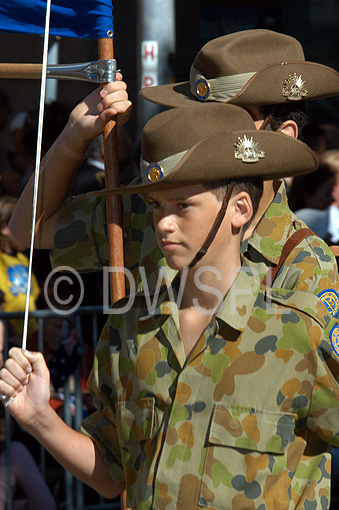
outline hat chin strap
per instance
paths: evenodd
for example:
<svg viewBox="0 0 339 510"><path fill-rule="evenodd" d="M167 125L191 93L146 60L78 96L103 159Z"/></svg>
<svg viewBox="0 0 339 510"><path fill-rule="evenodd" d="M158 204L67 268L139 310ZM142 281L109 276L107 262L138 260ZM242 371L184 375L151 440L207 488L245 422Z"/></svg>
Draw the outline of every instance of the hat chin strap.
<svg viewBox="0 0 339 510"><path fill-rule="evenodd" d="M259 129L260 130L266 130L266 129L270 123L270 122L272 118L272 114L269 114L265 119L263 122L263 123Z"/></svg>
<svg viewBox="0 0 339 510"><path fill-rule="evenodd" d="M198 261L207 253L208 249L213 241L220 227L225 215L229 201L235 186L235 180L230 185L228 190L224 198L220 209L208 234L202 246L193 259L187 268L190 269L195 266Z"/></svg>

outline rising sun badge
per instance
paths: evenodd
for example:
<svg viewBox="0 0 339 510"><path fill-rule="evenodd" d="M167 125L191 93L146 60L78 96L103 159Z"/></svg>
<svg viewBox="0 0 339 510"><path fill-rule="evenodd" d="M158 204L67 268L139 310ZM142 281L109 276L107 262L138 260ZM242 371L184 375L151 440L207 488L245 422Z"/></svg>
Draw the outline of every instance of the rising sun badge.
<svg viewBox="0 0 339 510"><path fill-rule="evenodd" d="M253 137L247 138L245 134L243 139L238 136L238 140L234 144L236 148L234 152L235 159L240 159L246 163L254 163L265 157L265 152L259 149L259 143L254 141Z"/></svg>
<svg viewBox="0 0 339 510"><path fill-rule="evenodd" d="M298 101L303 99L308 94L308 90L305 87L305 82L299 74L299 76L295 73L289 76L283 83L282 92L283 97L287 97L290 101Z"/></svg>

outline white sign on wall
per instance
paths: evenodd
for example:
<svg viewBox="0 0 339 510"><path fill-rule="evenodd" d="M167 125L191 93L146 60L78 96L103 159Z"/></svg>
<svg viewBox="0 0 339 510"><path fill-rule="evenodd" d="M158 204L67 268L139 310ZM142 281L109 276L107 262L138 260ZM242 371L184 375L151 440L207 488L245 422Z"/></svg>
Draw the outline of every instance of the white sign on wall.
<svg viewBox="0 0 339 510"><path fill-rule="evenodd" d="M143 41L141 47L141 88L158 85L158 41Z"/></svg>

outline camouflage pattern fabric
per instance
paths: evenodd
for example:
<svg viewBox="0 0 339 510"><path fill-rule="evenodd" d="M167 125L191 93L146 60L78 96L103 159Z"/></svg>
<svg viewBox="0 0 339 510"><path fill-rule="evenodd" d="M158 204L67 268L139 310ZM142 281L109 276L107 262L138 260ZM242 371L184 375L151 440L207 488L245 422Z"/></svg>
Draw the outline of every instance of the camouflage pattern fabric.
<svg viewBox="0 0 339 510"><path fill-rule="evenodd" d="M80 195L76 197L68 197L64 203L59 216L54 239L54 246L51 253L51 261L53 269L59 266L69 266L80 272L98 271L109 265L109 260L105 198L96 198ZM138 195L122 195L125 267L133 274L137 289L141 290L143 286L139 269L141 265L145 270L149 289L156 287L159 266L165 266L166 262L157 244L154 231L152 208ZM126 278L126 287L129 288L129 282Z"/></svg>
<svg viewBox="0 0 339 510"><path fill-rule="evenodd" d="M339 359L329 340L336 346L339 328L335 319L331 318L322 300L307 292L262 288L244 259L244 264L216 317L205 330L190 356L186 359L180 332L177 308L175 302L178 289L178 277L171 288L154 296L154 309L150 310L143 294L136 297L133 308L127 313L110 315L99 342L89 383L98 410L83 422L82 431L94 439L113 479L127 488L127 504L134 509L184 510L191 509L256 510L328 509L330 493L330 445L339 445ZM126 303L126 298L113 305L117 313Z"/></svg>
<svg viewBox="0 0 339 510"><path fill-rule="evenodd" d="M52 267L68 265L80 272L99 270L108 265L108 251L105 209L105 200L101 198L86 197L86 195L66 198L60 213L55 235L54 247L51 253ZM159 266L165 266L166 262L156 242L152 218L152 208L138 195L122 195L125 260L125 267L133 273L139 290L142 288L139 267L144 267L150 289L155 287ZM262 278L269 267L277 264L283 247L287 240L294 231L305 226L288 208L284 183L282 181L274 200L267 210L252 236L243 243L242 252L247 262L253 269L257 279ZM278 288L295 289L312 292L317 295L327 289L333 288L338 293L338 274L336 262L331 251L324 241L316 236L310 236L301 243L283 265L273 286Z"/></svg>

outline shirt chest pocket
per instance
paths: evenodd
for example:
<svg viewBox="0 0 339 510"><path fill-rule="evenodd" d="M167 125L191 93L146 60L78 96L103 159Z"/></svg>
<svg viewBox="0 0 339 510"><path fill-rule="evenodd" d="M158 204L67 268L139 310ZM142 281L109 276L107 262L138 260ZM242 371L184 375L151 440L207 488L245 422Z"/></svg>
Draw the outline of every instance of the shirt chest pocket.
<svg viewBox="0 0 339 510"><path fill-rule="evenodd" d="M288 489L289 483L286 454L288 445L293 441L294 433L294 415L290 414L225 404L217 404L214 408L208 438L199 505L205 507L228 510L239 507L246 509L258 508L274 510L286 510L289 506L289 500Z"/></svg>

